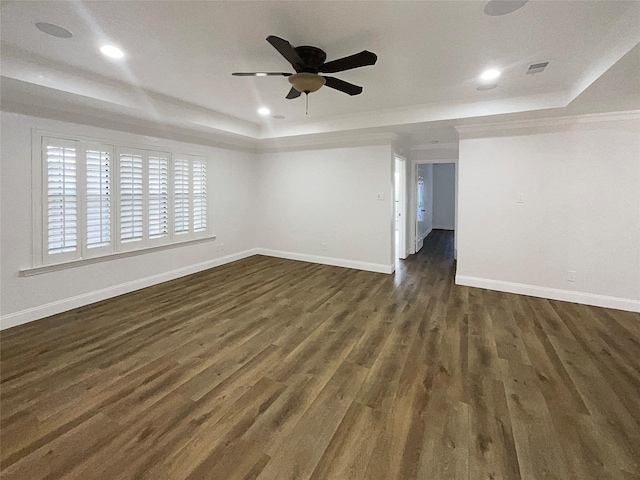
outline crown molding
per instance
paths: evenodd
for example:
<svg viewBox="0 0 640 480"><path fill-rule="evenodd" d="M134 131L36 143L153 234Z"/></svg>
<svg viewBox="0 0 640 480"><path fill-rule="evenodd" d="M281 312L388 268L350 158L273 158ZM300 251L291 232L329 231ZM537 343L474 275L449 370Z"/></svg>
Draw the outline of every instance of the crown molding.
<svg viewBox="0 0 640 480"><path fill-rule="evenodd" d="M460 144L456 143L449 143L427 144L421 144L412 146L410 149L412 152L417 151L428 151L449 150L453 149L457 150Z"/></svg>
<svg viewBox="0 0 640 480"><path fill-rule="evenodd" d="M611 121L637 120L640 119L640 110L631 110L633 111L612 112L552 117L534 119L510 121L491 123L485 123L455 126L455 128L461 136L472 133L505 131L517 129L525 129L556 126L563 126Z"/></svg>
<svg viewBox="0 0 640 480"><path fill-rule="evenodd" d="M399 137L396 133L391 132L373 133L362 133L349 135L345 135L345 132L337 132L329 134L320 134L259 140L259 153L274 153L278 152L334 148L343 148L365 146L387 145L392 146L398 141Z"/></svg>

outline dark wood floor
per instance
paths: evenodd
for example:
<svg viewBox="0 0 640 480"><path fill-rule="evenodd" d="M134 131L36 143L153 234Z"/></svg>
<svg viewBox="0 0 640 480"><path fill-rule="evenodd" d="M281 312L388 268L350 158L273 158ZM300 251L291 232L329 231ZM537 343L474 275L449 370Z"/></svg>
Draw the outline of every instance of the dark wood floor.
<svg viewBox="0 0 640 480"><path fill-rule="evenodd" d="M3 479L281 479L422 479L631 480L640 478L640 315L453 285L452 234L439 230L428 237L421 253L403 263L396 275L386 275L263 257L254 257L6 331L2 336L1 466Z"/></svg>

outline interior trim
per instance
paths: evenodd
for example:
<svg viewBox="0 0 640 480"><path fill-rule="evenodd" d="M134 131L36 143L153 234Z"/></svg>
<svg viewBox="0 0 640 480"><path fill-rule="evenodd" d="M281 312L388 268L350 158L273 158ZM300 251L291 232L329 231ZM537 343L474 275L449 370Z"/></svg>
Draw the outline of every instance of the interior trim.
<svg viewBox="0 0 640 480"><path fill-rule="evenodd" d="M261 248L257 248L257 254L274 257L320 264L368 271L386 274L391 274L396 269L392 263L388 265L350 260L330 257L291 252Z"/></svg>
<svg viewBox="0 0 640 480"><path fill-rule="evenodd" d="M595 306L635 312L640 312L640 300L638 300L572 291L503 281L460 275L456 275L455 282L457 285L461 285L523 295Z"/></svg>

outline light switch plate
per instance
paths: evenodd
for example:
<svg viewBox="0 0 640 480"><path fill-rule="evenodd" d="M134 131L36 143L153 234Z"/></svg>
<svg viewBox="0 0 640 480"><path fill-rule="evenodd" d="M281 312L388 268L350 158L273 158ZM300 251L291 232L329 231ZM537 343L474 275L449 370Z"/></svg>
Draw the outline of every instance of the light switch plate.
<svg viewBox="0 0 640 480"><path fill-rule="evenodd" d="M379 200L384 200L385 196L384 198L384 193L378 192L380 193L377 193L376 199Z"/></svg>

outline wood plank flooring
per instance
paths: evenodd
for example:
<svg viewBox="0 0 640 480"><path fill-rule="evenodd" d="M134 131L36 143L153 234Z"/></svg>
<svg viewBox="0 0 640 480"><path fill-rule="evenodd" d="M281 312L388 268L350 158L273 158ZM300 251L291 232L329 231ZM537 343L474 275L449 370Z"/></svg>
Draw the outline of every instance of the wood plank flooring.
<svg viewBox="0 0 640 480"><path fill-rule="evenodd" d="M640 480L640 315L454 285L453 238L450 232L436 231L428 237L421 253L402 263L394 276L257 256L5 331L1 339L1 465L3 479L123 479L292 480L296 479L561 480Z"/></svg>

